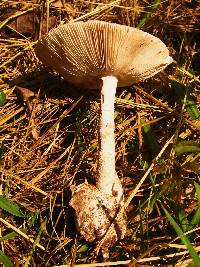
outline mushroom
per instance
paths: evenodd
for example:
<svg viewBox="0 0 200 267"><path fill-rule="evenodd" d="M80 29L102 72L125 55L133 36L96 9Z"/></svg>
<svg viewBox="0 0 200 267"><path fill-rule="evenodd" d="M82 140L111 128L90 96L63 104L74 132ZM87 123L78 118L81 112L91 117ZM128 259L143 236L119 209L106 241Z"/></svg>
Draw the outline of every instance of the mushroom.
<svg viewBox="0 0 200 267"><path fill-rule="evenodd" d="M101 94L98 144L99 146L98 163L96 177L96 186L89 184L86 182L74 188L70 205L74 208L76 215L77 228L82 237L87 241L92 242L104 236L108 228L111 226L108 236L104 240L103 247L104 257L108 255L108 248L118 240L125 236L126 228L125 213L117 222L115 219L117 213L123 205L123 188L115 168L114 114L114 104L116 89L118 87L129 86L144 80L163 70L166 66L172 62L168 49L161 40L143 31L131 27L100 21L92 20L87 22L72 22L58 27L52 30L40 40L36 47L36 54L40 60L57 71L68 81L81 86L100 90Z"/></svg>

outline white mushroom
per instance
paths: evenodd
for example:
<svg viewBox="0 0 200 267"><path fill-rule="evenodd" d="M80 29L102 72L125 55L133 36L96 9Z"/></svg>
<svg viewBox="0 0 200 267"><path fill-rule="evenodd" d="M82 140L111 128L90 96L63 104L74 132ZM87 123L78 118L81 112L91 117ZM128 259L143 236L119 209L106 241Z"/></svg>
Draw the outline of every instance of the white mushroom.
<svg viewBox="0 0 200 267"><path fill-rule="evenodd" d="M77 186L73 193L70 203L75 210L77 218L77 226L80 233L87 241L93 241L103 236L115 217L119 209L123 204L123 191L122 186L115 169L114 115L114 104L116 88L131 85L147 79L162 70L172 62L168 49L161 40L149 34L137 29L112 23L97 21L90 21L86 22L78 22L62 25L52 30L40 40L36 48L36 54L46 65L50 66L63 76L66 80L82 87L92 88L101 90L101 105L99 127L99 146L98 169L96 176L96 187L87 183ZM125 218L121 218L119 221L114 223L111 231L104 243L104 247L109 247L118 239L124 237L126 229Z"/></svg>

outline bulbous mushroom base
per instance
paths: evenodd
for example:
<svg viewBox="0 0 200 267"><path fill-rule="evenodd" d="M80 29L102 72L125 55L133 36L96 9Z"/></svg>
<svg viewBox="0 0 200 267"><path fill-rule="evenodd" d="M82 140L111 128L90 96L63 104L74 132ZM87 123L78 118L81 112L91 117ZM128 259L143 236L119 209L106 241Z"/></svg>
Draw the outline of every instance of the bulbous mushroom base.
<svg viewBox="0 0 200 267"><path fill-rule="evenodd" d="M119 221L114 221L116 215L123 203L122 200L120 204L113 195L111 196L102 192L94 186L87 183L84 183L80 185L73 191L73 195L70 201L70 205L74 208L76 215L77 230L84 239L89 242L92 242L99 239L104 236L110 225L112 224L111 228L107 236L102 245L102 252L108 251L108 248L114 244L118 240L124 238L126 231L126 224L125 213Z"/></svg>

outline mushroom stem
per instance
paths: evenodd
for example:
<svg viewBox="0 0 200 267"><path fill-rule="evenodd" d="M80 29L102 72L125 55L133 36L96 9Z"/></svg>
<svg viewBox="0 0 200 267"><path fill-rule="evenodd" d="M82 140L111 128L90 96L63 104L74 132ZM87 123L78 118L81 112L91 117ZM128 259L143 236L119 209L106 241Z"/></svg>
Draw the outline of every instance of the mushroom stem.
<svg viewBox="0 0 200 267"><path fill-rule="evenodd" d="M118 177L116 173L115 166L115 146L114 127L115 129L114 120L114 104L117 85L118 81L116 77L112 76L107 76L102 78L103 82L101 93L101 103L99 125L99 147L98 170L96 184L97 188L107 194L116 196L116 192L119 197L123 196L122 195L122 187ZM118 194L120 190L120 195Z"/></svg>

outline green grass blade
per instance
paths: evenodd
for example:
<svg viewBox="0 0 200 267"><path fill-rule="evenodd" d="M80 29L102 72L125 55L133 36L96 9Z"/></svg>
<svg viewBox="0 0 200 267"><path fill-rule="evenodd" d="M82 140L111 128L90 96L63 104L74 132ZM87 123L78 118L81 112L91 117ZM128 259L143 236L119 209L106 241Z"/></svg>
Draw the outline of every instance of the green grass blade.
<svg viewBox="0 0 200 267"><path fill-rule="evenodd" d="M199 205L200 205L200 185L199 184L195 182L194 184L195 186L197 196Z"/></svg>
<svg viewBox="0 0 200 267"><path fill-rule="evenodd" d="M87 245L83 245L77 250L77 254L80 254L85 253L89 250L89 246Z"/></svg>
<svg viewBox="0 0 200 267"><path fill-rule="evenodd" d="M4 267L14 267L13 263L12 263L8 257L0 250L0 262L3 263Z"/></svg>
<svg viewBox="0 0 200 267"><path fill-rule="evenodd" d="M183 154L184 153L200 152L200 144L198 142L192 141L181 141L176 145L175 149L177 156L179 156Z"/></svg>
<svg viewBox="0 0 200 267"><path fill-rule="evenodd" d="M200 117L200 113L197 106L196 102L193 96L189 95L187 95L187 97L185 101L185 107L188 113L191 118L191 119L195 120L199 118ZM183 103L185 96L186 93L188 89L186 86L175 80L171 80L171 84L172 88L174 91L178 99L182 101L182 103Z"/></svg>
<svg viewBox="0 0 200 267"><path fill-rule="evenodd" d="M188 113L193 120L195 120L199 118L200 118L200 113L197 106L195 101L193 97L192 96L188 96L188 98L186 100L186 109Z"/></svg>
<svg viewBox="0 0 200 267"><path fill-rule="evenodd" d="M160 149L160 148L159 144L158 144L155 136L153 130L152 130L150 125L143 125L142 127L144 135L145 138L150 151L151 152L153 156L155 156L159 153ZM141 119L141 123L143 124L145 123L143 119Z"/></svg>
<svg viewBox="0 0 200 267"><path fill-rule="evenodd" d="M195 186L197 196L198 200L198 207L193 216L190 222L187 231L188 229L188 231L192 229L198 224L199 224L200 220L200 185L195 182L194 184Z"/></svg>
<svg viewBox="0 0 200 267"><path fill-rule="evenodd" d="M178 214L179 221L181 225L181 227L183 230L183 232L186 232L187 231L189 222L188 221L187 216L184 210L183 209L179 209Z"/></svg>
<svg viewBox="0 0 200 267"><path fill-rule="evenodd" d="M0 196L0 208L1 208L6 211L15 216L22 217L24 217L25 216L21 210L17 203L14 202L3 196Z"/></svg>
<svg viewBox="0 0 200 267"><path fill-rule="evenodd" d="M199 225L200 219L200 205L195 212L195 213L192 218L192 220L191 220L187 229L187 231L192 230L198 223Z"/></svg>
<svg viewBox="0 0 200 267"><path fill-rule="evenodd" d="M143 27L149 19L152 13L154 13L160 5L161 1L159 0L154 0L154 1L151 6L147 9L147 12L142 18L139 22L137 26L138 29L139 27L139 29Z"/></svg>
<svg viewBox="0 0 200 267"><path fill-rule="evenodd" d="M161 203L160 203L163 210L164 211L167 218L176 232L177 234L181 239L184 244L187 248L192 259L195 267L196 267L200 266L200 259L189 240L182 230L173 218L169 213L164 207Z"/></svg>
<svg viewBox="0 0 200 267"><path fill-rule="evenodd" d="M0 242L7 240L8 240L17 236L17 233L16 232L12 232L8 234L7 234L4 236L0 237Z"/></svg>
<svg viewBox="0 0 200 267"><path fill-rule="evenodd" d="M4 105L6 101L6 94L2 91L0 91L0 107Z"/></svg>
<svg viewBox="0 0 200 267"><path fill-rule="evenodd" d="M184 164L184 168L185 167L191 171L197 174L200 174L200 164L197 162L188 162Z"/></svg>

